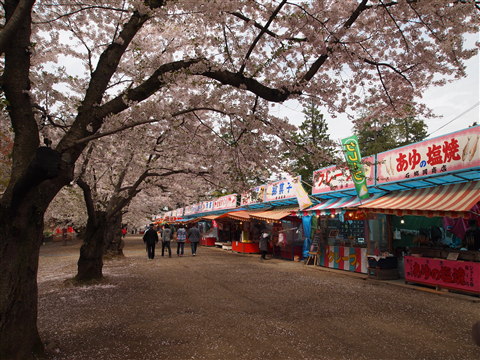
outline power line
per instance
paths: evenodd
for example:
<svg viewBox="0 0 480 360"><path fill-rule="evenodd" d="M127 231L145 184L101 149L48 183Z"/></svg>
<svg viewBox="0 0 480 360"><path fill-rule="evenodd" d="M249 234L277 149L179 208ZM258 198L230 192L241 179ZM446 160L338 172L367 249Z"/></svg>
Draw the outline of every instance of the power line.
<svg viewBox="0 0 480 360"><path fill-rule="evenodd" d="M427 135L427 138L436 132L448 125L462 116L471 110L476 107L480 104L480 101L478 101L478 102L460 114L442 126L434 131Z"/></svg>

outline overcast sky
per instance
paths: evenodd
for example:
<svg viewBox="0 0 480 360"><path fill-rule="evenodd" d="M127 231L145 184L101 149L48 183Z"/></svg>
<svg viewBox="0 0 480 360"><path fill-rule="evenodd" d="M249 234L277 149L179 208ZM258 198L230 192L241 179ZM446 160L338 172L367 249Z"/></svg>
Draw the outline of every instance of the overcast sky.
<svg viewBox="0 0 480 360"><path fill-rule="evenodd" d="M480 91L479 93L480 83L479 75L480 61L477 53L477 56L466 62L466 67L467 77L450 83L443 87L432 88L424 93L423 100L433 111L439 118L425 120L428 128L429 137L434 137L447 134L468 127L474 123L480 124ZM334 119L330 117L326 111L323 112L328 122L329 132L332 140L337 140L348 137L353 134L353 129L352 124L345 115L340 114ZM276 116L286 116L293 124L300 125L304 118L301 105L294 101L288 101L283 104L278 106ZM469 43L473 44L475 40L480 40L478 35L469 39Z"/></svg>

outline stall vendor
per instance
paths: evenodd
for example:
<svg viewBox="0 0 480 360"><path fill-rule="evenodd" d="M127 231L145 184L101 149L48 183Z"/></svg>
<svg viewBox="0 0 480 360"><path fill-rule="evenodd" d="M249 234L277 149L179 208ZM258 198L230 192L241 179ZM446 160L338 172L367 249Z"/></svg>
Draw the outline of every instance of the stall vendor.
<svg viewBox="0 0 480 360"><path fill-rule="evenodd" d="M468 250L479 251L480 249L480 229L477 224L476 220L472 219L470 220L469 221L469 226L466 231L462 245L462 247L467 249Z"/></svg>

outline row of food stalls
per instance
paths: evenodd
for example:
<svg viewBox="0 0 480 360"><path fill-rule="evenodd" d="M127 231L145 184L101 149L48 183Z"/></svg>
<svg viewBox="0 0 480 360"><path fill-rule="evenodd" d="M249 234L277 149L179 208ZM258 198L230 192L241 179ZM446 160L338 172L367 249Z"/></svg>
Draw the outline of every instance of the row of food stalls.
<svg viewBox="0 0 480 360"><path fill-rule="evenodd" d="M353 183L358 167L349 172L335 165L314 171L312 193L305 194L299 176L256 187L241 195L240 200L235 194L174 211L169 215L179 223L199 222L204 235L202 241L203 245L230 244L233 251L248 253L257 253L259 234L267 229L272 236L270 252L277 257L287 259L306 259L314 255L314 265L366 274L381 279L403 277L408 282L471 293L480 294L480 245L471 246L463 243L469 219L479 225L480 213L480 126L470 128L361 159L365 184L361 189Z"/></svg>

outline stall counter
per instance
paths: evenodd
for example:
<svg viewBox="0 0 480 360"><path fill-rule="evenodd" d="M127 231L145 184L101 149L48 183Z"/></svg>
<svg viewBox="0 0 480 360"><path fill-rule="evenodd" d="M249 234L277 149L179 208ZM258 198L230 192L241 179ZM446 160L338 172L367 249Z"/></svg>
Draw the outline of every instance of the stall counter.
<svg viewBox="0 0 480 360"><path fill-rule="evenodd" d="M367 274L368 263L367 254L367 249L360 247L353 247L335 246L329 245L331 246L324 246L320 247L319 265L330 268L350 271Z"/></svg>
<svg viewBox="0 0 480 360"><path fill-rule="evenodd" d="M232 244L232 251L234 251L240 253L258 253L260 252L259 248L259 244L256 242L247 242L233 241Z"/></svg>
<svg viewBox="0 0 480 360"><path fill-rule="evenodd" d="M200 241L200 245L205 246L215 246L216 238L217 237L202 237Z"/></svg>

